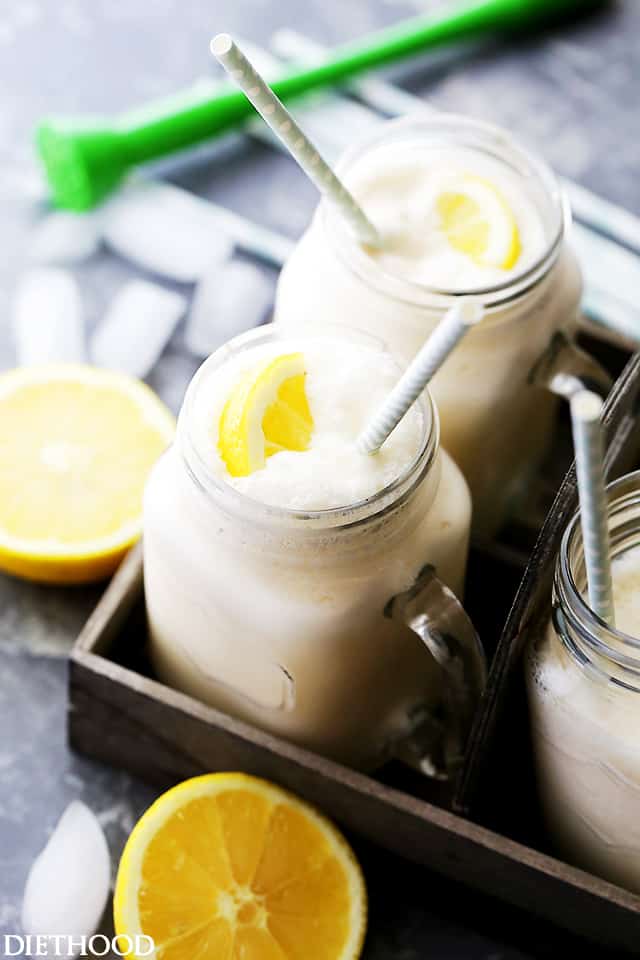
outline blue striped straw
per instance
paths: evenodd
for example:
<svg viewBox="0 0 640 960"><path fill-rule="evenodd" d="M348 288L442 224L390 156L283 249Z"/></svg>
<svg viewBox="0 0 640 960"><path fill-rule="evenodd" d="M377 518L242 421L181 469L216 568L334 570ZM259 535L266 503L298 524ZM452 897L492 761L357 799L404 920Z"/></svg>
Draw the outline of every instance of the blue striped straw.
<svg viewBox="0 0 640 960"><path fill-rule="evenodd" d="M604 475L604 443L601 416L603 402L600 396L588 390L580 390L573 395L570 402L573 437L580 508L580 515L588 590L589 604L595 613L611 627L615 626L612 586L608 514Z"/></svg>
<svg viewBox="0 0 640 960"><path fill-rule="evenodd" d="M395 386L380 408L375 413L356 441L359 452L369 454L377 452L455 347L473 325L477 324L484 316L484 309L479 303L468 300L454 305L445 315Z"/></svg>
<svg viewBox="0 0 640 960"><path fill-rule="evenodd" d="M378 232L350 192L338 178L280 100L238 47L228 34L218 34L211 42L211 51L276 135L280 138L296 161L322 194L330 200L347 220L361 242L377 247L381 247L381 240Z"/></svg>

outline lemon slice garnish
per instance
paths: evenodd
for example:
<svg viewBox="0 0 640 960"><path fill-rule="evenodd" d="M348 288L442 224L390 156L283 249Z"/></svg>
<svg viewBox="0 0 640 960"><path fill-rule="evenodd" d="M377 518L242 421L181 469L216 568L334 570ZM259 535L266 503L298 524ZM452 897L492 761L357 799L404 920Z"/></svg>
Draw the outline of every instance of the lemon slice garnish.
<svg viewBox="0 0 640 960"><path fill-rule="evenodd" d="M269 782L238 773L217 773L191 779L166 792L146 811L128 839L119 867L114 896L114 924L124 949L142 935L153 938L157 960L358 960L366 929L367 899L363 877L355 856L338 830L312 807ZM135 949L124 956L137 960Z"/></svg>
<svg viewBox="0 0 640 960"><path fill-rule="evenodd" d="M450 245L468 256L479 265L507 270L515 265L521 253L521 244L517 223L513 212L501 193L490 181L471 175L464 175L451 189L441 193L437 199L437 210L440 217L440 225Z"/></svg>
<svg viewBox="0 0 640 960"><path fill-rule="evenodd" d="M309 407L305 386L305 366L303 353L293 353L269 359L246 373L233 386L220 416L218 443L219 452L231 476L236 477L246 476L264 467L267 458L283 450L302 451L308 449L313 429L313 420Z"/></svg>

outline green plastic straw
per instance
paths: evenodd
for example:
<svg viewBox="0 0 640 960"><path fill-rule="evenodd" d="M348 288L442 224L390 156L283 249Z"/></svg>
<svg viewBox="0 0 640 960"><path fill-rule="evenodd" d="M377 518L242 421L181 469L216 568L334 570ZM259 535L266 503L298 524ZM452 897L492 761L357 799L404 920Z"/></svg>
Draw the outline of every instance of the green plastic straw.
<svg viewBox="0 0 640 960"><path fill-rule="evenodd" d="M195 144L233 128L251 115L252 108L243 93L234 89L225 89L216 94L180 97L114 119L82 120L50 118L41 122L36 133L36 140L55 204L69 209L84 210L94 206L118 184L130 168ZM285 100L323 86L337 84L362 72L419 52L488 31L520 29L583 10L596 4L598 0L470 0L451 10L409 20L337 49L326 61L303 69L294 69L273 84L273 89L279 98Z"/></svg>

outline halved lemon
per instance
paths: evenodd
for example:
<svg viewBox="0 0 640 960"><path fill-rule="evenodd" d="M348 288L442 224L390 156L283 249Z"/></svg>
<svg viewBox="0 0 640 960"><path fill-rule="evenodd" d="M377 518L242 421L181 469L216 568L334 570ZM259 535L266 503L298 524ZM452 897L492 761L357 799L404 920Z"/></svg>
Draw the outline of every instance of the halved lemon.
<svg viewBox="0 0 640 960"><path fill-rule="evenodd" d="M265 466L266 458L283 450L303 451L308 448L314 428L305 388L305 364L303 353L292 353L268 359L242 376L233 387L220 416L218 439L219 452L231 476L246 476Z"/></svg>
<svg viewBox="0 0 640 960"><path fill-rule="evenodd" d="M307 804L269 782L239 773L219 773L193 778L164 793L145 813L129 837L119 866L114 897L114 922L122 950L140 934L153 938L157 960L356 960L361 951L366 927L366 892L361 870L348 844L332 824Z"/></svg>
<svg viewBox="0 0 640 960"><path fill-rule="evenodd" d="M439 194L436 204L441 227L450 245L468 256L480 265L507 270L514 267L522 251L517 223L513 212L499 190L489 181L473 175L464 175L446 191Z"/></svg>
<svg viewBox="0 0 640 960"><path fill-rule="evenodd" d="M125 375L81 365L47 365L13 370L0 377L0 570L35 580L56 583L78 583L100 579L111 574L124 554L141 533L142 490L151 466L172 440L176 423L170 412L147 386Z"/></svg>

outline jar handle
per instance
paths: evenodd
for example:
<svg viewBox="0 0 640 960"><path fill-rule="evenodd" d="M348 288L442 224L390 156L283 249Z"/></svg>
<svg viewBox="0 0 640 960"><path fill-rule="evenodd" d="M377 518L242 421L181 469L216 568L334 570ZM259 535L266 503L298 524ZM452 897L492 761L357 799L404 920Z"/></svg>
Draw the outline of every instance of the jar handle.
<svg viewBox="0 0 640 960"><path fill-rule="evenodd" d="M421 704L412 711L410 733L404 734L389 745L391 755L425 775L442 780L451 779L460 767L471 726L487 677L486 658L476 630L462 605L452 591L437 577L434 566L427 565L421 571L412 587L391 599L385 609L385 616L410 628L418 636L437 665L440 673L442 696L435 706Z"/></svg>
<svg viewBox="0 0 640 960"><path fill-rule="evenodd" d="M559 331L554 334L542 356L537 360L529 375L529 384L542 387L563 398L568 399L580 389L588 388L604 396L607 395L612 385L612 378L604 368L587 352L582 349L563 331Z"/></svg>

